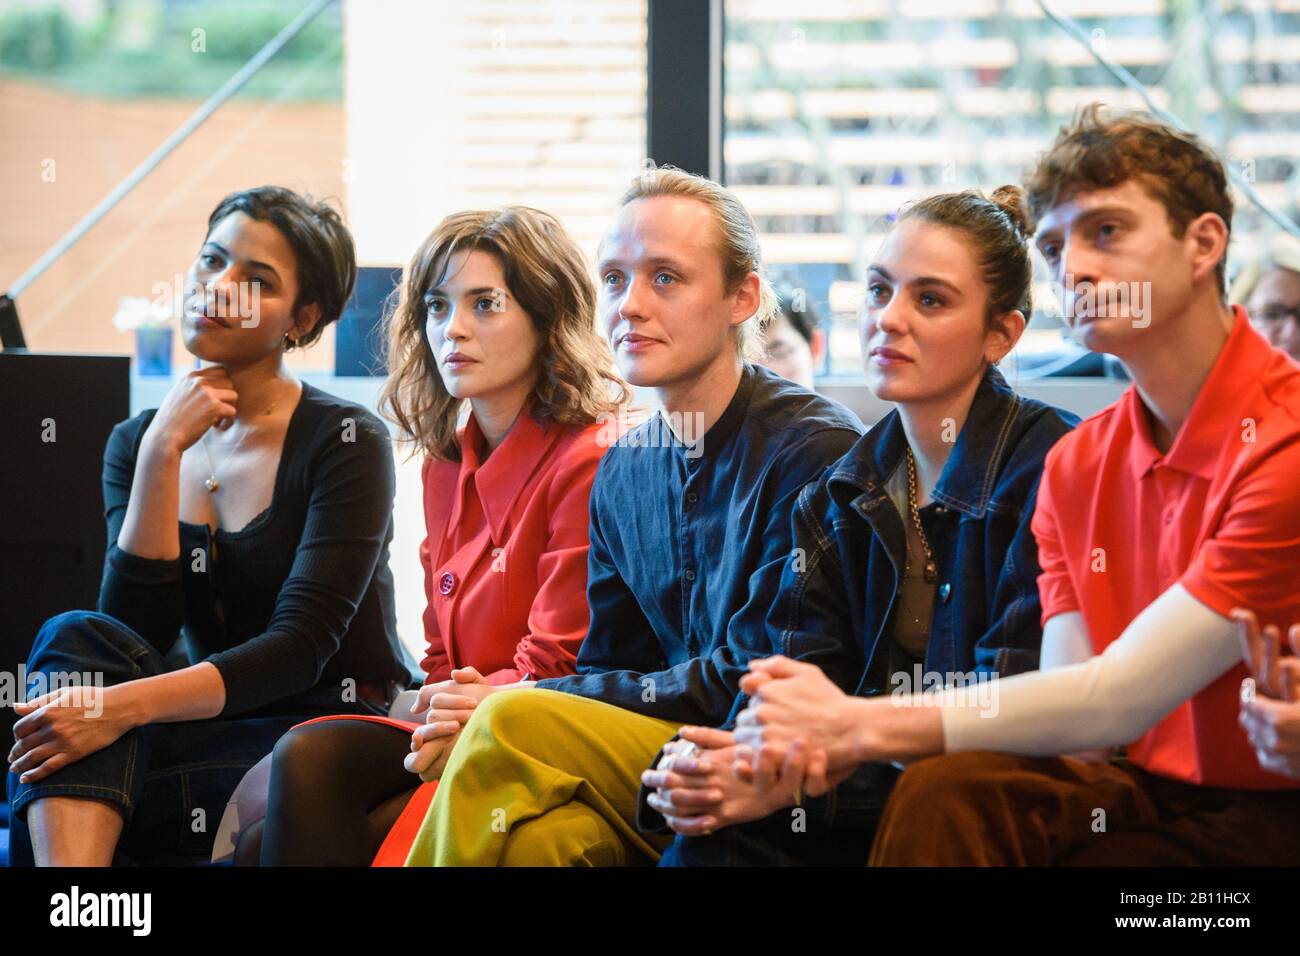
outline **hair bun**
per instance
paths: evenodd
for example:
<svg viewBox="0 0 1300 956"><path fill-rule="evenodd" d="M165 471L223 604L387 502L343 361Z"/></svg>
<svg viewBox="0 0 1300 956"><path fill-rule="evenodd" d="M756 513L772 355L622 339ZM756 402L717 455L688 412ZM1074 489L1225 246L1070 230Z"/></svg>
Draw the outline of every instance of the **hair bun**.
<svg viewBox="0 0 1300 956"><path fill-rule="evenodd" d="M1009 218L1022 238L1027 237L1029 230L1029 224L1025 192L1020 186L1007 184L996 188L990 196L990 201L997 205Z"/></svg>

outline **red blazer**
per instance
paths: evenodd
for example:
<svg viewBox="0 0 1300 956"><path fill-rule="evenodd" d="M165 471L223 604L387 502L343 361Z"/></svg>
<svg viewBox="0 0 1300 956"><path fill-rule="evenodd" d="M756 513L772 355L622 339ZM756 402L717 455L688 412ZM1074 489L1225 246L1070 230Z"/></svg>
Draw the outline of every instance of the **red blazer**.
<svg viewBox="0 0 1300 956"><path fill-rule="evenodd" d="M493 684L574 673L577 652L588 630L589 614L586 595L590 492L604 447L599 440L605 427L599 423L583 428L540 425L526 409L486 462L481 461L482 435L472 414L461 434L462 462L426 461L422 471L427 536L420 546L427 602L424 621L428 649L422 663L427 683L449 679L452 668L472 665ZM419 785L379 849L372 866L402 866L438 786L436 782ZM377 716L339 715L315 720L356 719L381 723L408 733L420 726L412 721Z"/></svg>
<svg viewBox="0 0 1300 956"><path fill-rule="evenodd" d="M420 549L427 601L424 622L428 650L422 663L427 683L449 679L452 668L472 665L494 685L574 673L577 651L588 630L589 614L586 598L590 490L604 449L597 439L602 425L579 428L540 424L526 408L500 446L481 462L482 435L472 414L461 432L462 462L426 461L423 471L426 538Z"/></svg>

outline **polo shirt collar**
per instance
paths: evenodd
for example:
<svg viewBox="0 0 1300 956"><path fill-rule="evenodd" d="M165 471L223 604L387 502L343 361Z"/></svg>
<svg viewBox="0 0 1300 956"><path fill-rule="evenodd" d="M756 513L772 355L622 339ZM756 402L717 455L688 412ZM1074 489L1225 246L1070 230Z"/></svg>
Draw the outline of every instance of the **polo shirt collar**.
<svg viewBox="0 0 1300 956"><path fill-rule="evenodd" d="M1233 306L1234 317L1227 341L1215 361L1169 451L1163 458L1166 466L1210 481L1216 475L1227 436L1240 433L1243 413L1252 398L1251 383L1258 382L1270 358L1271 346L1251 325L1242 306ZM1163 457L1154 441L1151 416L1134 385L1126 393L1130 423L1135 439L1129 454L1132 477L1140 480Z"/></svg>
<svg viewBox="0 0 1300 956"><path fill-rule="evenodd" d="M564 431L553 423L543 424L532 413L533 406L531 400L524 408L502 442L484 462L481 458L484 438L475 416L471 413L461 432L461 449L462 455L457 499L450 518L452 523L458 521L467 483L472 478L479 501L494 541L500 543L503 539L510 510L529 479L542 464L548 452Z"/></svg>
<svg viewBox="0 0 1300 956"><path fill-rule="evenodd" d="M1131 385L1125 392L1121 400L1127 404L1125 410L1133 438L1128 455L1131 476L1135 481L1142 479L1161 458L1161 454L1154 442L1149 413L1135 385Z"/></svg>

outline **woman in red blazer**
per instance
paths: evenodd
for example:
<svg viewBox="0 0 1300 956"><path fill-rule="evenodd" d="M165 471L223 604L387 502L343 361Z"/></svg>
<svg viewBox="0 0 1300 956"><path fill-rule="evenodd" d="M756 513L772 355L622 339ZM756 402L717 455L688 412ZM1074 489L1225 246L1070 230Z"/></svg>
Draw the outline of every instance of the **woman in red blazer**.
<svg viewBox="0 0 1300 956"><path fill-rule="evenodd" d="M419 551L425 574L426 684L455 685L454 674L502 683L571 673L589 622L585 593L590 488L620 406L629 398L604 341L595 331L595 290L581 252L557 220L544 212L518 206L449 215L421 245L404 271L398 304L389 319L391 369L380 407L427 455L423 470L426 537ZM248 827L239 842L237 861L269 864L400 865L436 787L432 780L449 747L421 745L413 734L431 715L413 713L417 691L398 694L387 718L326 717L300 724L277 742L270 767L264 828Z"/></svg>

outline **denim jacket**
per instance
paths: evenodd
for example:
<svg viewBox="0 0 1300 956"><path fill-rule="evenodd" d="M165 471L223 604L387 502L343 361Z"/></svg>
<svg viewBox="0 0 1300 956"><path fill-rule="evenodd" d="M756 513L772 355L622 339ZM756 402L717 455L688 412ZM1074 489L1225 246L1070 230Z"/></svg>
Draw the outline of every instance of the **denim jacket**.
<svg viewBox="0 0 1300 956"><path fill-rule="evenodd" d="M927 505L918 511L938 569L934 607L923 671L942 675L946 683L956 674L1012 675L1038 667L1041 633L1037 549L1030 525L1046 452L1079 421L1068 412L1017 395L991 366L976 392L969 414ZM847 692L867 697L889 691L889 629L906 553L906 516L900 515L885 490L890 475L905 465L906 438L897 410L880 421L841 459L801 493L794 511L794 557L785 565L767 624L775 652L817 664Z"/></svg>
<svg viewBox="0 0 1300 956"><path fill-rule="evenodd" d="M1079 421L1068 412L1016 395L996 368L989 368L977 390L965 423L927 504L918 513L938 569L932 620L923 670L949 683L955 675L1011 675L1038 667L1041 636L1037 549L1030 525L1046 452ZM871 697L890 692L891 621L906 553L906 528L886 489L889 477L905 463L906 439L898 411L892 411L800 494L793 513L793 556L781 565L765 627L774 652L819 665L846 693ZM826 824L845 825L859 813L878 814L897 770L887 766L869 765L816 803ZM639 821L643 829L660 831L663 820L645 805L642 789ZM728 727L747 702L742 694L731 711Z"/></svg>

